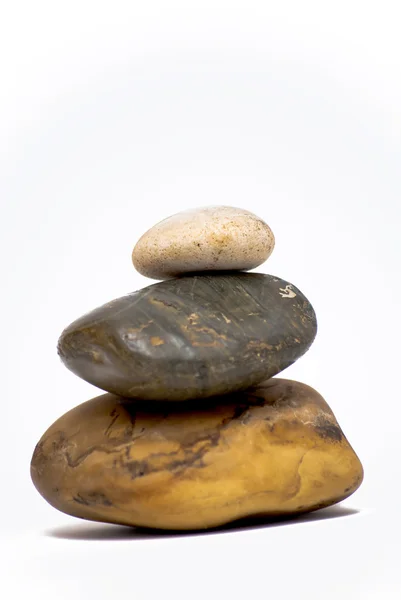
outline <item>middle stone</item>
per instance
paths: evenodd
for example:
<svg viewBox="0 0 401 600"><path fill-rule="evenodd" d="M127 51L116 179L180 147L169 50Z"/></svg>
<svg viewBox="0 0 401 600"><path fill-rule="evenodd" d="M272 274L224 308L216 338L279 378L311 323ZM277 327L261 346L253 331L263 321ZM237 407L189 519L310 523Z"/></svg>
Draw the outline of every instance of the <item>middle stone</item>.
<svg viewBox="0 0 401 600"><path fill-rule="evenodd" d="M167 400L184 400L223 394L247 388L275 375L293 363L305 353L315 338L317 326L314 310L308 300L294 285L271 275L239 273L235 274L189 276L163 281L113 301L85 315L66 328L59 339L58 349L60 357L70 370L93 385L121 396L142 399Z"/></svg>

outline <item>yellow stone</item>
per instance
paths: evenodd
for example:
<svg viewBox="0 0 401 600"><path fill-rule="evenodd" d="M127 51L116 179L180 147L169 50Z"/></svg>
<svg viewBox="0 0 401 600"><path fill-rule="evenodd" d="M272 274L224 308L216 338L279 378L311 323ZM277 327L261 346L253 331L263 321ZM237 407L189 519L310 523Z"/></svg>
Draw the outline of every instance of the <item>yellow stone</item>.
<svg viewBox="0 0 401 600"><path fill-rule="evenodd" d="M363 481L362 465L340 428L329 406L315 390L299 382L281 379L271 379L248 391L207 401L163 404L130 402L110 394L99 396L69 411L49 428L37 445L32 459L31 472L34 484L45 499L56 508L68 514L90 520L167 529L195 529L210 528L248 516L271 516L295 514L313 510L339 502L354 492Z"/></svg>

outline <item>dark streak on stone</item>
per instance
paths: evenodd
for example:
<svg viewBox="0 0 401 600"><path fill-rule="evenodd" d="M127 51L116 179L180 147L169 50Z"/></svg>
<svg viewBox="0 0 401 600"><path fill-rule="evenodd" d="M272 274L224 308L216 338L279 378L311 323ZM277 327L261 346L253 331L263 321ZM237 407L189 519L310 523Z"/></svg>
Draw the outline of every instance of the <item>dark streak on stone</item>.
<svg viewBox="0 0 401 600"><path fill-rule="evenodd" d="M77 494L77 495L73 497L73 499L76 503L88 506L90 506L90 503L84 498L79 494Z"/></svg>
<svg viewBox="0 0 401 600"><path fill-rule="evenodd" d="M79 493L72 498L76 503L81 504L87 506L93 506L100 505L106 507L110 507L114 505L103 493L97 492L90 492L84 495Z"/></svg>
<svg viewBox="0 0 401 600"><path fill-rule="evenodd" d="M130 473L131 479L135 479L143 476L148 474L152 471L147 461L143 460L144 461L131 461L124 464L124 468Z"/></svg>
<svg viewBox="0 0 401 600"><path fill-rule="evenodd" d="M339 426L323 416L318 416L315 421L314 428L320 437L326 439L330 439L334 441L339 442L343 439L343 434Z"/></svg>
<svg viewBox="0 0 401 600"><path fill-rule="evenodd" d="M176 475L190 467L201 468L206 466L203 460L205 456L210 450L218 445L220 441L222 431L231 425L232 421L241 420L249 409L249 403L234 407L234 413L231 417L224 419L218 428L209 433L190 437L183 443L177 451L166 453L158 453L150 454L146 460L136 461L130 461L123 465L126 470L130 473L132 480L162 470L166 470ZM152 465L152 461L167 458L166 463ZM178 458L183 452L184 458ZM201 445L198 449L194 450L197 445Z"/></svg>
<svg viewBox="0 0 401 600"><path fill-rule="evenodd" d="M70 468L75 468L81 464L89 455L96 451L108 454L118 453L120 451L118 446L121 446L121 442L117 442L115 448L108 448L102 445L96 445L89 448L75 459L72 459L67 450L64 453L67 463Z"/></svg>
<svg viewBox="0 0 401 600"><path fill-rule="evenodd" d="M118 418L119 415L117 414L113 416L113 418L103 434L107 437L108 434L112 428L114 424ZM113 411L111 412L116 412L114 411Z"/></svg>

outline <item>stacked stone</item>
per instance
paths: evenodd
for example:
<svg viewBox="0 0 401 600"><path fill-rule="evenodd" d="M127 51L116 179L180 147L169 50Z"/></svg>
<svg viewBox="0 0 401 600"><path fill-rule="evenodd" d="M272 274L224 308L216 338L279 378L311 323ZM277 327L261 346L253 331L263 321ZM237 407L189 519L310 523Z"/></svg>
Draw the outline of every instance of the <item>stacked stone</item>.
<svg viewBox="0 0 401 600"><path fill-rule="evenodd" d="M31 466L32 479L39 492L53 506L70 515L97 521L169 529L209 529L244 517L288 515L314 510L340 501L358 489L363 477L362 465L343 434L329 406L317 392L303 383L273 377L305 354L315 338L317 326L314 310L302 292L289 282L270 275L243 272L261 265L273 251L275 237L266 223L248 211L227 207L211 207L177 214L151 228L137 243L132 256L136 269L147 277L164 280L93 310L67 327L59 339L58 352L66 367L81 378L108 392L69 411L49 428L35 448Z"/></svg>

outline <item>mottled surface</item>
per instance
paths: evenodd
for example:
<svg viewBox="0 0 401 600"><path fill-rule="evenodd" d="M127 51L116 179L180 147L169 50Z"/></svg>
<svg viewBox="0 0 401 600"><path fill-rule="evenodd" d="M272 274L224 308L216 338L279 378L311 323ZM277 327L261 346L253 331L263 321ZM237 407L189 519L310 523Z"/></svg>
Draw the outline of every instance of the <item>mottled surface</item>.
<svg viewBox="0 0 401 600"><path fill-rule="evenodd" d="M263 263L273 251L275 240L272 231L264 221L249 211L227 206L210 206L179 213L162 221L154 226L141 237L134 249L132 255L133 264L141 274L154 279L164 279L185 273L198 271L233 270L248 270L256 267Z"/></svg>
<svg viewBox="0 0 401 600"><path fill-rule="evenodd" d="M246 388L278 373L294 362L308 349L316 334L316 319L312 306L299 290L287 282L269 275L240 273L223 275L202 275L172 279L148 287L98 308L74 322L62 334L59 341L59 353L66 366L77 375L100 388L122 396L146 399L183 400L222 394Z"/></svg>
<svg viewBox="0 0 401 600"><path fill-rule="evenodd" d="M280 379L271 379L253 390L199 403L133 403L109 394L95 398L71 410L53 424L37 444L32 460L31 471L33 482L42 496L56 508L71 515L92 520L170 529L189 529L214 527L246 516L302 513L339 502L357 489L363 478L362 465L345 437L328 405L316 391L301 383Z"/></svg>

